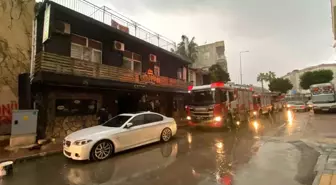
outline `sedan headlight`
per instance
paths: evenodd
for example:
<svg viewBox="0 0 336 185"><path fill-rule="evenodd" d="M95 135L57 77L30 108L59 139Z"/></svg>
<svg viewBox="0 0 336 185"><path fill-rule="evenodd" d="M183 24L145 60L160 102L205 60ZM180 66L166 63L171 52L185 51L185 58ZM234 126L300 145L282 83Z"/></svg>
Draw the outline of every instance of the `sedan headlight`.
<svg viewBox="0 0 336 185"><path fill-rule="evenodd" d="M81 146L91 142L93 140L86 139L82 139L84 140L78 140L74 142L74 145Z"/></svg>

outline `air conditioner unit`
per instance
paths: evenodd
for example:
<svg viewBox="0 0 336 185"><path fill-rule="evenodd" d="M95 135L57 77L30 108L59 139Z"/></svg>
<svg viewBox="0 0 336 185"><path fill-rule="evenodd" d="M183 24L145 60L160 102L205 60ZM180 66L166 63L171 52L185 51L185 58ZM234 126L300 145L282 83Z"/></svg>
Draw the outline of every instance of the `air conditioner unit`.
<svg viewBox="0 0 336 185"><path fill-rule="evenodd" d="M156 62L157 60L157 59L156 55L152 54L150 54L149 57L149 61L152 62Z"/></svg>
<svg viewBox="0 0 336 185"><path fill-rule="evenodd" d="M64 34L70 34L71 32L71 25L68 23L61 21L56 21L55 26L56 33L57 32Z"/></svg>
<svg viewBox="0 0 336 185"><path fill-rule="evenodd" d="M114 41L114 49L120 51L124 51L125 50L125 46L124 43L118 41Z"/></svg>

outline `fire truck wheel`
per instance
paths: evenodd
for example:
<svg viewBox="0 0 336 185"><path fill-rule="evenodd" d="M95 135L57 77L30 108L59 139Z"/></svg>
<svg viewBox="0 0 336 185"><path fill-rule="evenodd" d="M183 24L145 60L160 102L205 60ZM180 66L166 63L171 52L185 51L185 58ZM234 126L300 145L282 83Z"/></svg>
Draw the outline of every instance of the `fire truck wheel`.
<svg viewBox="0 0 336 185"><path fill-rule="evenodd" d="M228 118L224 121L226 122L224 123L227 128L231 128L232 126L233 124L234 126L233 122L233 118L231 114L230 114L226 117Z"/></svg>

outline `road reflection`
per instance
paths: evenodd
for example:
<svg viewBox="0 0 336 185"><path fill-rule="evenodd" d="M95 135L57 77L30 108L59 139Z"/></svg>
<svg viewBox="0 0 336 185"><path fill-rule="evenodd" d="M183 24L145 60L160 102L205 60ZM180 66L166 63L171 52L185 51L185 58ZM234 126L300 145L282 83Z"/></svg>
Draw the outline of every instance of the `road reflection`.
<svg viewBox="0 0 336 185"><path fill-rule="evenodd" d="M232 182L236 172L242 165L248 163L252 156L256 155L261 147L260 138L267 128L276 127L275 121L280 119L276 117L272 118L266 118L252 121L249 124L241 123L239 128L233 132L220 130L212 131L207 131L195 129L181 129L176 137L171 142L165 143L159 143L120 153L107 160L99 162L79 162L68 160L61 156L46 157L45 160L31 161L16 166L14 176L5 180L5 185L46 185L99 185L103 184L116 185L120 184L125 185L130 185L134 184L141 185L159 184L163 185L176 184L222 184L226 185Z"/></svg>

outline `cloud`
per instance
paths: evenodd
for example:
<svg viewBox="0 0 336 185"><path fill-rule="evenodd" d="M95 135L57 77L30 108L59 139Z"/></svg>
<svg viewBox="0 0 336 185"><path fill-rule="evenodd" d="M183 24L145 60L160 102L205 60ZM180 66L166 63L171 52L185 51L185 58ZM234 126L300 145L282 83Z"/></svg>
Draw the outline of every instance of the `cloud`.
<svg viewBox="0 0 336 185"><path fill-rule="evenodd" d="M229 71L233 80L238 82L239 76L239 51L244 50L250 50L250 53L245 53L242 58L243 64L244 82L256 84L256 77L258 72L274 71L279 77L294 69L301 68L327 60L332 56L333 50L331 47L332 43L332 36L330 12L330 2L327 0L323 1L319 0L272 0L172 0L168 1L160 0L130 0L126 1L114 0L95 0L94 4L113 6L114 10L125 14L145 26L179 43L181 34L185 34L191 37L195 36L198 43L201 44L224 40L226 44L226 53L228 60L228 65Z"/></svg>

